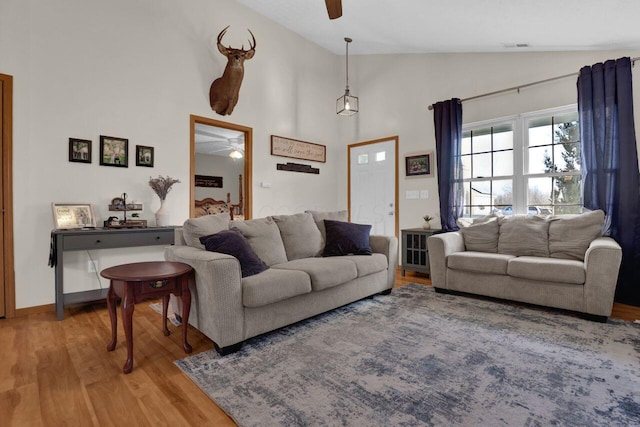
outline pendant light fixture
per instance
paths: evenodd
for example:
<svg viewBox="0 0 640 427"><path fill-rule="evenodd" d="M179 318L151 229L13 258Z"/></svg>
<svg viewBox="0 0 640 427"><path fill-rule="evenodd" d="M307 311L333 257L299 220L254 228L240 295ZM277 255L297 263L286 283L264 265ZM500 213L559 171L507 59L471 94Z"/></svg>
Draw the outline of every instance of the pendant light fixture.
<svg viewBox="0 0 640 427"><path fill-rule="evenodd" d="M352 38L345 37L344 39L346 43L346 85L345 92L343 96L337 99L336 106L337 114L342 115L349 116L353 115L357 113L359 109L358 101L358 97L350 95L349 87L348 72L348 45L352 42Z"/></svg>

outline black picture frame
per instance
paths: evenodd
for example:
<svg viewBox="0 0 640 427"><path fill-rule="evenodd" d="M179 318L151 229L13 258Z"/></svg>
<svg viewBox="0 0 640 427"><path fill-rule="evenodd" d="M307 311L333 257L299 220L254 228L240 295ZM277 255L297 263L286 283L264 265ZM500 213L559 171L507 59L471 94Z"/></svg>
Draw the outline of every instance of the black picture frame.
<svg viewBox="0 0 640 427"><path fill-rule="evenodd" d="M88 163L92 163L92 141L83 139L69 138L69 162Z"/></svg>
<svg viewBox="0 0 640 427"><path fill-rule="evenodd" d="M136 145L136 166L149 167L154 167L154 147L146 146Z"/></svg>
<svg viewBox="0 0 640 427"><path fill-rule="evenodd" d="M418 176L427 177L432 175L433 165L432 163L433 159L433 153L431 150L430 152L408 156L405 157L406 177Z"/></svg>
<svg viewBox="0 0 640 427"><path fill-rule="evenodd" d="M128 139L101 135L100 138L100 165L104 166L123 167L128 167Z"/></svg>

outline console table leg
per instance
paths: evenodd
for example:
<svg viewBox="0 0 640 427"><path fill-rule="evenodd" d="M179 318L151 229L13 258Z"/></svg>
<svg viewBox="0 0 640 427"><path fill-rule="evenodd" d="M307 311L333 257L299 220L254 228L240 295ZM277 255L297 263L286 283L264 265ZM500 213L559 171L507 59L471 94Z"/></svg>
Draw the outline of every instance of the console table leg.
<svg viewBox="0 0 640 427"><path fill-rule="evenodd" d="M163 328L163 333L165 336L169 336L170 332L167 326L167 316L170 294L168 294L163 297L163 312L162 316Z"/></svg>
<svg viewBox="0 0 640 427"><path fill-rule="evenodd" d="M116 302L116 295L114 291L112 283L110 285L107 296L107 306L109 314L111 326L111 341L107 347L107 351L112 351L115 349L117 341L117 325Z"/></svg>
<svg viewBox="0 0 640 427"><path fill-rule="evenodd" d="M182 300L183 304L182 309L182 332L183 348L186 353L191 353L192 349L191 345L187 341L187 336L188 322L190 310L191 300L191 295L189 287L188 281L189 274L185 274L180 277L181 287Z"/></svg>
<svg viewBox="0 0 640 427"><path fill-rule="evenodd" d="M122 302L122 310L123 324L125 333L127 349L127 359L123 367L123 373L127 374L132 371L133 363L133 341L132 322L132 318L135 306L135 299L133 293L133 285L125 284L125 295Z"/></svg>

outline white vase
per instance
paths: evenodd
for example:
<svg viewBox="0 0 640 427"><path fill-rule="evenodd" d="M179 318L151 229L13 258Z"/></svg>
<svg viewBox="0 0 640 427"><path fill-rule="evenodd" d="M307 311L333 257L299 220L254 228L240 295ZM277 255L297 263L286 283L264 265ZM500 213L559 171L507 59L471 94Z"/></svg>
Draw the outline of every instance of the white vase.
<svg viewBox="0 0 640 427"><path fill-rule="evenodd" d="M431 227L430 222L426 221L424 222L423 223L422 228L426 230L429 230Z"/></svg>
<svg viewBox="0 0 640 427"><path fill-rule="evenodd" d="M156 221L156 225L160 227L166 226L170 225L170 215L169 210L166 206L165 204L165 200L161 200L161 204L160 208L156 211L155 215Z"/></svg>

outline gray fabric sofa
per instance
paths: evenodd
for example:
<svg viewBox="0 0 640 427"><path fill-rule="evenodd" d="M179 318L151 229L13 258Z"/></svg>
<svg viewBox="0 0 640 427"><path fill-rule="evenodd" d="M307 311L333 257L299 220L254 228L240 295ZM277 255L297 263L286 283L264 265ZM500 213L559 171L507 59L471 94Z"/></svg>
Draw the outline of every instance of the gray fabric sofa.
<svg viewBox="0 0 640 427"><path fill-rule="evenodd" d="M548 217L528 216L499 217L492 216L476 219L473 223L462 226L460 231L433 235L427 240L432 282L437 291L475 294L579 312L591 320L605 321L611 313L622 254L620 246L611 238L601 236L601 229L604 218L602 210L578 215L561 215Z"/></svg>
<svg viewBox="0 0 640 427"><path fill-rule="evenodd" d="M214 341L214 346L219 353L225 354L238 350L245 340L378 293L389 293L394 284L397 265L398 242L396 237L370 235L371 255L350 255L330 257L320 257L325 244L324 219L347 221L347 212L319 212L309 211L301 214L276 216L245 221L233 221L222 215L213 215L187 220L182 229L176 229L175 245L165 249L165 259L190 264L195 269L195 280L190 285L192 300L189 323ZM251 247L269 268L261 273L242 278L239 260L233 256L205 250L198 238L231 228L239 229L247 239ZM181 313L180 301L174 298L174 311Z"/></svg>

